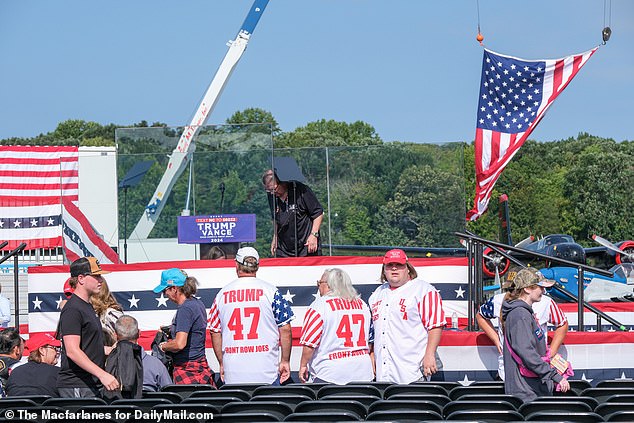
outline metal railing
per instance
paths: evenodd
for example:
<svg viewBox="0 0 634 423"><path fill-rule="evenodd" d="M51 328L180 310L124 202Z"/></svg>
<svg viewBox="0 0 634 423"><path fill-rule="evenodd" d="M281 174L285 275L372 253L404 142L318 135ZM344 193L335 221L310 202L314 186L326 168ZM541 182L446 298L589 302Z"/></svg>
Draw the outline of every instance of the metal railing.
<svg viewBox="0 0 634 423"><path fill-rule="evenodd" d="M475 300L483 298L482 258L483 246L489 247L495 252L503 256L520 267L527 267L523 263L508 253L512 252L549 261L578 269L578 281L584 281L584 272L588 271L605 276L612 277L613 273L606 270L528 250L488 240L469 233L455 232L455 235L467 241L469 290L468 295L469 302L468 317L468 330L477 330L478 328L474 318L475 314ZM624 325L590 304L584 301L584 283L578 283L578 291L576 296L557 283L553 286L578 304L578 331L585 331L584 316L584 307L596 314L598 319L603 318L622 331L628 330ZM598 320L597 330L601 330L600 325L600 320Z"/></svg>

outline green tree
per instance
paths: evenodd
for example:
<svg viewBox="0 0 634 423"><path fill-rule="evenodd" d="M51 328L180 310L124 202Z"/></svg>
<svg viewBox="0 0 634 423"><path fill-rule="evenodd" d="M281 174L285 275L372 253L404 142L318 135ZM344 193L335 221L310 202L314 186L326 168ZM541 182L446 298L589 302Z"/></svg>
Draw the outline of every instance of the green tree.
<svg viewBox="0 0 634 423"><path fill-rule="evenodd" d="M227 124L235 125L256 124L262 124L266 123L271 125L271 132L273 136L277 136L282 132L277 122L272 113L260 108L248 108L242 111L237 111L230 117L226 121Z"/></svg>
<svg viewBox="0 0 634 423"><path fill-rule="evenodd" d="M378 145L382 144L382 140L370 124L360 121L349 123L322 119L322 120L308 123L306 126L297 128L294 131L282 134L276 138L275 143L276 148L326 147L327 146L361 146Z"/></svg>
<svg viewBox="0 0 634 423"><path fill-rule="evenodd" d="M393 199L387 203L382 213L379 227L380 231L377 235L380 244L389 245L403 245L436 247L440 246L445 247L456 246L457 241L453 232L463 229L464 212L461 207L463 187L461 178L449 173L437 170L427 165L419 166L415 165L408 168L403 172L394 193Z"/></svg>

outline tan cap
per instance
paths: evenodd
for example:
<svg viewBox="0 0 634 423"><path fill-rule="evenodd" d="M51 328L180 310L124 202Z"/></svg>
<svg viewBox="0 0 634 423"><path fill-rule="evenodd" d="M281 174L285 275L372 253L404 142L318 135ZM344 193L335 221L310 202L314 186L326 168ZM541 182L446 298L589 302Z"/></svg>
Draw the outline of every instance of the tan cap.
<svg viewBox="0 0 634 423"><path fill-rule="evenodd" d="M514 271L509 272L507 276L506 281L503 285L504 288L522 289L534 285L538 285L546 288L554 285L555 281L547 279L537 270L531 267L527 268L524 268L516 272Z"/></svg>

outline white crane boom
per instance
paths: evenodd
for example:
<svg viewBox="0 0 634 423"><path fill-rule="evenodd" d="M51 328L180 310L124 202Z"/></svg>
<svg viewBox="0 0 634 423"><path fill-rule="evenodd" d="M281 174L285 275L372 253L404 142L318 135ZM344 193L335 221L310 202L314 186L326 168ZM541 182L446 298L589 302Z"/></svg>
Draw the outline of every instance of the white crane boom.
<svg viewBox="0 0 634 423"><path fill-rule="evenodd" d="M176 147L171 154L166 170L154 193L145 209L145 212L137 224L130 237L134 239L146 239L157 221L175 183L186 167L195 148L193 140L199 129L204 126L209 116L213 110L230 76L246 48L251 35L269 1L270 0L255 0L235 39L229 43L229 48L193 117L191 123L184 130Z"/></svg>

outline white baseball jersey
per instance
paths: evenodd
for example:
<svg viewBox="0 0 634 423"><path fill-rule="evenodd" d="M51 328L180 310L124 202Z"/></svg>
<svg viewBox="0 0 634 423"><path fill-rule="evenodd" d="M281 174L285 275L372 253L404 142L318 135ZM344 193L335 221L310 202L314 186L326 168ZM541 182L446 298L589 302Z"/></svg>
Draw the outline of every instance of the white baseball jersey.
<svg viewBox="0 0 634 423"><path fill-rule="evenodd" d="M374 291L369 300L374 328L374 350L376 366L376 380L404 384L419 380L423 377L422 370L422 361L427 344L428 331L434 328L443 327L446 323L440 293L429 283L420 279L413 279L397 289L391 289L388 283L384 283Z"/></svg>
<svg viewBox="0 0 634 423"><path fill-rule="evenodd" d="M370 328L372 323L370 311L366 303L359 298L352 300L344 299L330 295L317 298L306 311L299 344L315 348L313 356L308 365L309 371L312 376L331 383L340 384L345 384L352 381L371 381L374 376L371 359L369 353L369 344L372 340Z"/></svg>
<svg viewBox="0 0 634 423"><path fill-rule="evenodd" d="M254 277L241 277L231 282L219 291L209 312L208 329L214 332L222 332L222 353L225 379L225 383L273 383L278 376L279 360L279 327L290 323L294 316L290 305L280 294L274 285Z"/></svg>
<svg viewBox="0 0 634 423"><path fill-rule="evenodd" d="M543 295L540 301L532 304L533 311L536 318L545 334L548 330L548 324L552 324L556 328L561 326L567 322L567 318L555 301L547 295ZM502 346L504 342L504 335L498 323L502 305L505 295L503 292L495 295L480 307L479 312L484 318L491 320L497 320L492 324L497 325L498 335ZM498 373L501 379L504 380L504 371L503 354L498 355ZM543 338L547 343L547 336Z"/></svg>

